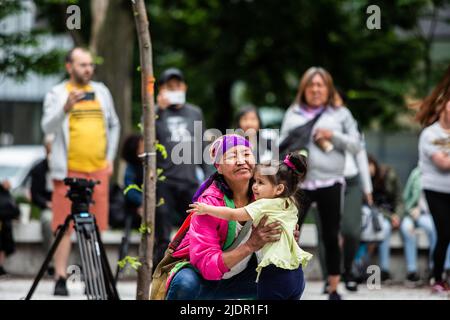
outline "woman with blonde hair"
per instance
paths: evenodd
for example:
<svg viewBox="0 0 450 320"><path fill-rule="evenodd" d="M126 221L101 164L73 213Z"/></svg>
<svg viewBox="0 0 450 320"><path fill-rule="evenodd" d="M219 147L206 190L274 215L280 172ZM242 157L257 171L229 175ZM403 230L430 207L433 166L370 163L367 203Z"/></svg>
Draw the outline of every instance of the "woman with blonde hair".
<svg viewBox="0 0 450 320"><path fill-rule="evenodd" d="M296 97L293 103L286 112L281 129L280 140L282 146L284 140L289 142L293 134L297 134L296 139L291 139L296 144L288 151L296 151L292 148L304 148L308 150L308 172L305 180L301 185L301 192L297 194L300 211L299 225L303 223L309 208L314 201L317 205L325 251L325 259L328 276L328 291L330 300L341 300L340 294L336 291L340 278L341 255L339 244L340 219L343 203L343 195L345 156L346 150L355 155L361 150L362 145L356 122L348 109L343 107L333 83L332 77L325 69L318 67L311 67L305 72L300 81ZM299 139L305 141L303 146L298 144ZM301 129L310 127L307 131Z"/></svg>
<svg viewBox="0 0 450 320"><path fill-rule="evenodd" d="M450 287L448 283L444 281L442 276L447 248L450 242L450 130L450 66L449 66L441 81L427 98L423 101L417 114L416 118L425 128L422 132L419 139L419 167L422 173L421 180L423 188L430 212L433 218L437 233L437 241L433 256L434 274L435 283L432 288L432 291L438 293L449 291Z"/></svg>

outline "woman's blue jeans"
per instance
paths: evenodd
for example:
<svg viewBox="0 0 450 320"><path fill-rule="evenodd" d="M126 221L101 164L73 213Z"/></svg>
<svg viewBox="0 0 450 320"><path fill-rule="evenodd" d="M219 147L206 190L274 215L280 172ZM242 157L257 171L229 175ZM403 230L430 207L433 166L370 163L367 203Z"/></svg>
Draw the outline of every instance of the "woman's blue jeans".
<svg viewBox="0 0 450 320"><path fill-rule="evenodd" d="M437 237L432 216L429 214L421 214L415 224L411 216L406 216L401 223L400 230L404 243L404 250L407 266L407 272L417 272L417 237L415 233L415 228L420 228L424 230L428 238L428 241L430 245L429 250L429 269L433 269L433 253ZM450 270L450 245L447 249L447 253L445 263L445 270Z"/></svg>
<svg viewBox="0 0 450 320"><path fill-rule="evenodd" d="M256 277L256 257L253 255L247 266L243 271L229 279L225 279L216 281L203 279L201 275L196 271L189 267L181 269L172 280L167 293L166 300L203 300L226 299L255 299L257 294Z"/></svg>

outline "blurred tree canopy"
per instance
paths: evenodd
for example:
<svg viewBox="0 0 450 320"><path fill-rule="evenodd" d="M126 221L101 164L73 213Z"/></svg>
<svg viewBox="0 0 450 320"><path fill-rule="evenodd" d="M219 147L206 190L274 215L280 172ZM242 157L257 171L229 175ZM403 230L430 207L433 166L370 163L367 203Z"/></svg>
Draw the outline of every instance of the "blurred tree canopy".
<svg viewBox="0 0 450 320"><path fill-rule="evenodd" d="M147 0L156 76L167 67L174 66L184 70L189 88L188 100L204 109L208 127L223 129L231 126L236 105L233 95L241 88L238 103L251 103L258 106L275 106L287 108L294 99L300 76L309 66L322 66L330 71L338 88L346 95L348 105L362 126L367 126L374 121L382 123L383 128L395 128L397 115L405 110L405 96L424 96L436 74L441 72L443 66L427 64L432 34L419 32L419 18L450 2L446 0L395 0L375 1L363 0L343 1L321 0L310 1L292 0L283 1L265 0ZM99 79L116 89L115 98L128 90L133 91L120 106L134 111L125 112L122 121L136 124L140 120L139 62L135 35L130 37L130 31L120 32L132 21L130 0L96 0L109 5L106 19L102 20L98 9L89 0L36 0L41 18L45 18L54 33L68 32L64 26L65 9L69 3L78 3L82 12L82 29L71 33L75 43L94 46L101 62ZM381 29L369 30L365 24L370 15L365 12L369 5L378 5L381 10ZM99 20L103 24L92 43L94 22ZM120 78L130 78L130 83L118 83Z"/></svg>
<svg viewBox="0 0 450 320"><path fill-rule="evenodd" d="M245 84L244 99L256 105L273 105L287 108L294 99L300 76L309 66L322 66L330 71L338 88L346 94L348 105L363 127L376 118L385 127L395 127L396 114L405 110L404 96L420 84L416 81L420 75L419 63L424 55L424 45L417 36L404 34L417 28L419 18L433 2L418 0L369 1L360 0L350 1L280 1L261 0L255 1L187 0L183 1L160 0L149 3L151 30L153 34L157 71L174 64L185 70L190 87L189 96L192 101L201 105L212 125L223 130L232 120L231 95L232 87L238 82ZM381 8L381 30L369 30L366 26L366 8L373 3ZM436 6L442 6L445 1L435 1Z"/></svg>
<svg viewBox="0 0 450 320"><path fill-rule="evenodd" d="M22 30L14 31L4 28L0 28L0 46L1 50L0 57L0 75L14 78L18 80L24 80L28 72L34 72L45 75L57 72L60 67L60 63L63 53L58 50L43 51L38 49L41 37L49 32L48 28L37 27L32 30ZM13 0L0 0L0 23L10 16L22 13L25 9L23 1Z"/></svg>

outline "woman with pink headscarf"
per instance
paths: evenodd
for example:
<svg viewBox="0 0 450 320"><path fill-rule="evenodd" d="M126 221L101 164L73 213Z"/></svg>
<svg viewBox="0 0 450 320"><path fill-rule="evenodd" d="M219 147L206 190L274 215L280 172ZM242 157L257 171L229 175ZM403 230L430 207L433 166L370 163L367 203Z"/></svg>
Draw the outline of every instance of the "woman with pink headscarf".
<svg viewBox="0 0 450 320"><path fill-rule="evenodd" d="M243 226L240 222L228 221L208 215L192 215L189 230L173 253L172 257L188 259L190 263L170 274L166 299L170 300L175 299L213 299L254 298L256 294L256 273L257 261L254 253L260 249L267 243L279 240L279 222L274 222L265 226L267 219L263 218L256 228L251 228L251 223ZM251 183L255 161L249 141L238 135L225 135L215 140L210 149L210 154L217 171L202 184L194 196L193 201L216 206L224 206L240 208L255 200L251 189Z"/></svg>

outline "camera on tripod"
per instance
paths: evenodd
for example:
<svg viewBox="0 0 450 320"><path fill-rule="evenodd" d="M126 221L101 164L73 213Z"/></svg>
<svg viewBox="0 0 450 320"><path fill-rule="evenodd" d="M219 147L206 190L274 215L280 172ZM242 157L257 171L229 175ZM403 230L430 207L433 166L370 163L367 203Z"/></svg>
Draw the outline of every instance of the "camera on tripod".
<svg viewBox="0 0 450 320"><path fill-rule="evenodd" d="M86 294L88 299L102 300L111 299L115 300L120 298L119 297L103 244L100 237L100 233L96 223L95 216L89 212L89 206L92 200L95 185L101 183L97 181L79 178L64 178L64 184L70 187L66 195L72 202L71 214L67 215L64 224L59 227L56 233L54 241L26 297L26 301L30 299L49 264L63 236L69 228L71 222L73 222L77 237L78 245L80 253L83 275L86 286Z"/></svg>
<svg viewBox="0 0 450 320"><path fill-rule="evenodd" d="M65 178L64 181L65 185L69 186L69 189L66 195L72 202L71 213L75 214L79 213L88 212L89 206L92 202L92 197L94 190L95 185L101 183L98 181L90 180L79 178Z"/></svg>

